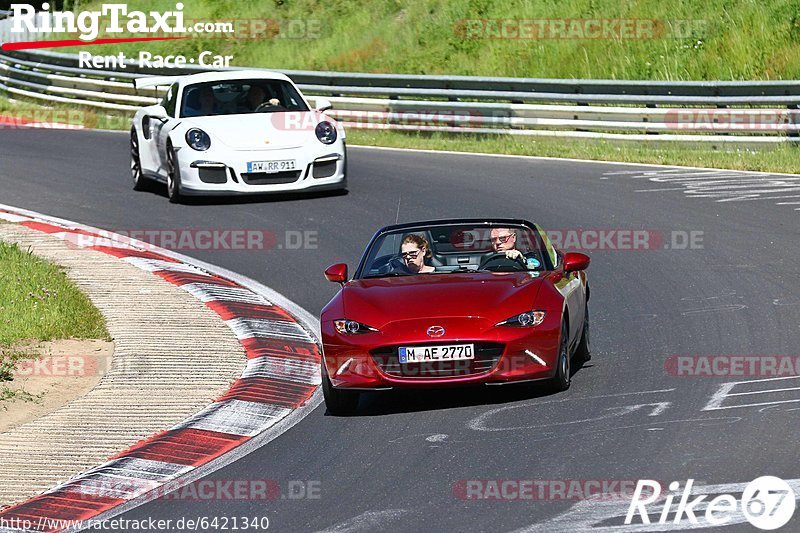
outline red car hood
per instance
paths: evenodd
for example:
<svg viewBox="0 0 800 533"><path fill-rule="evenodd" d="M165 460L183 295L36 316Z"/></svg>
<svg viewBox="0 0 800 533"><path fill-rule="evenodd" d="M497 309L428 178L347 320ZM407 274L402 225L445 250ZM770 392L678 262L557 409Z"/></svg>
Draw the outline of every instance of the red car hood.
<svg viewBox="0 0 800 533"><path fill-rule="evenodd" d="M343 288L341 295L346 316L350 319L364 322L379 329L388 323L398 321L451 317L468 317L485 319L493 324L506 319L515 314L532 309L543 278L528 272L500 273L475 272L469 273L435 274L354 280Z"/></svg>

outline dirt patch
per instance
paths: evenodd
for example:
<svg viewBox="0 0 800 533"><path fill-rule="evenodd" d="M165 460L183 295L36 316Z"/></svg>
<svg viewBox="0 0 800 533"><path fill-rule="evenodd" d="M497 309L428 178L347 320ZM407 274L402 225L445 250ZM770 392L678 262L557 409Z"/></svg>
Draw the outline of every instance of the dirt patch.
<svg viewBox="0 0 800 533"><path fill-rule="evenodd" d="M12 381L2 383L0 386L13 390L25 391L8 400L0 401L0 433L4 432L54 411L73 400L82 396L93 388L110 366L114 348L113 342L98 340L60 340L18 348L32 355L19 361Z"/></svg>

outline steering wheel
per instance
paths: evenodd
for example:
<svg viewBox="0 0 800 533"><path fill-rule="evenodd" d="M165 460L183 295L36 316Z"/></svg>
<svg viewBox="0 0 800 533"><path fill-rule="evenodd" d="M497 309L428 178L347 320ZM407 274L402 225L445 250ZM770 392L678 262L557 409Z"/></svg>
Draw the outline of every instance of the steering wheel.
<svg viewBox="0 0 800 533"><path fill-rule="evenodd" d="M281 103L276 98L272 98L272 99L265 101L260 104L255 108L254 112L261 112L266 110L272 108L282 107Z"/></svg>
<svg viewBox="0 0 800 533"><path fill-rule="evenodd" d="M513 272L526 270L524 263L524 256L522 256L518 259L511 259L505 256L505 252L498 252L490 255L483 259L478 268L480 270L486 270L496 272Z"/></svg>
<svg viewBox="0 0 800 533"><path fill-rule="evenodd" d="M386 256L378 261L383 264L377 265L378 275L384 275L393 273L404 274L411 274L411 271L407 267L405 263L401 257L397 255L392 256ZM372 268L377 268L374 263Z"/></svg>

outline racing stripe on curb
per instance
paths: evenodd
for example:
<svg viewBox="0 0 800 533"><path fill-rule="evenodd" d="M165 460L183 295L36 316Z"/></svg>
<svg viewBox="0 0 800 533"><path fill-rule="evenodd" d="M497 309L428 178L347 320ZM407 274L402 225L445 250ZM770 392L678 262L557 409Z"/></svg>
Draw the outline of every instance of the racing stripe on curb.
<svg viewBox="0 0 800 533"><path fill-rule="evenodd" d="M252 290L234 281L158 252L158 248L126 238L112 239L108 232L72 228L0 208L0 218L66 241L77 248L100 251L153 274L184 290L206 304L230 327L244 348L248 361L243 373L221 397L194 415L171 428L136 444L95 468L78 475L38 496L0 511L0 518L26 520L35 526L34 531L59 531L65 529L53 521L87 520L133 499L154 494L176 479L232 450L275 425L309 400L320 383L320 350L314 336L291 314ZM4 528L15 532L23 529Z"/></svg>

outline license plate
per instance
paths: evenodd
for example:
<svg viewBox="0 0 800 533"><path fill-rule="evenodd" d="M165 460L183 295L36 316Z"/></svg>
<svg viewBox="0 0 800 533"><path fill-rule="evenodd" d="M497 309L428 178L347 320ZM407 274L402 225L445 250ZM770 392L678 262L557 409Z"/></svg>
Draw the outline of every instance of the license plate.
<svg viewBox="0 0 800 533"><path fill-rule="evenodd" d="M462 344L460 345L443 345L419 347L399 347L399 361L403 364L410 363L436 361L469 360L474 359L474 344Z"/></svg>
<svg viewBox="0 0 800 533"><path fill-rule="evenodd" d="M248 173L274 173L286 171L291 171L296 169L296 160L279 160L275 161L263 161L247 162L247 169Z"/></svg>

